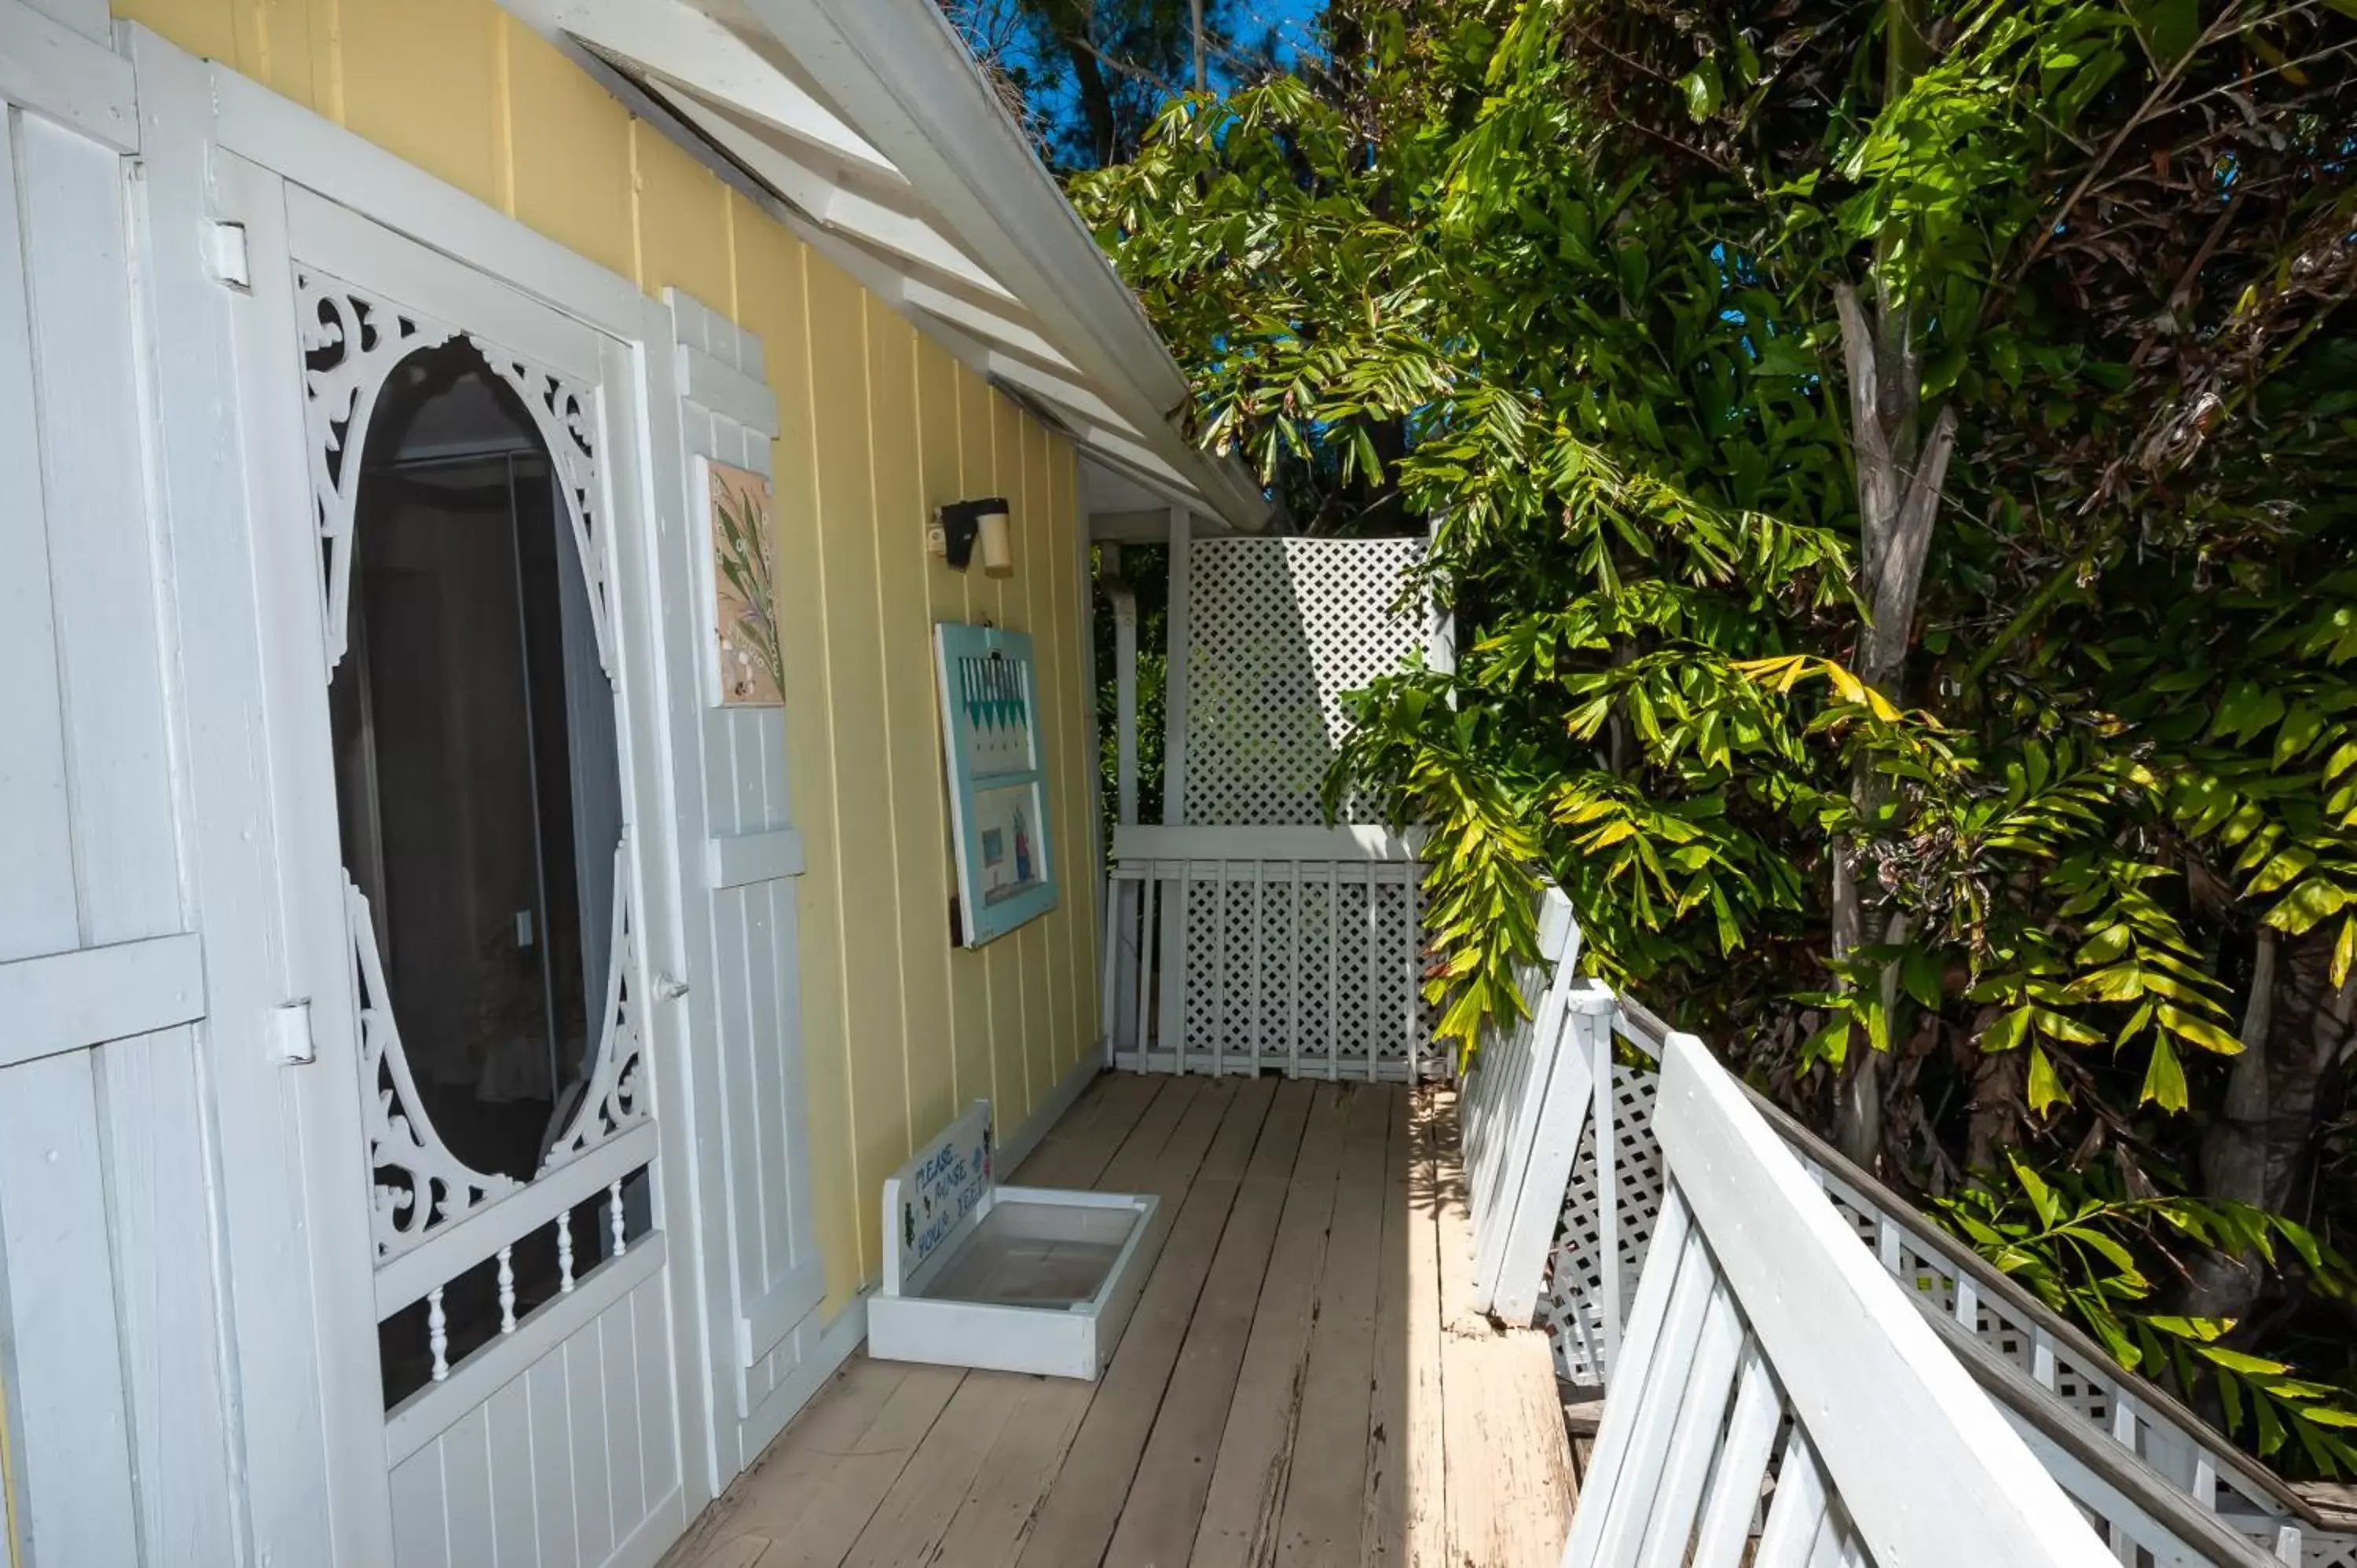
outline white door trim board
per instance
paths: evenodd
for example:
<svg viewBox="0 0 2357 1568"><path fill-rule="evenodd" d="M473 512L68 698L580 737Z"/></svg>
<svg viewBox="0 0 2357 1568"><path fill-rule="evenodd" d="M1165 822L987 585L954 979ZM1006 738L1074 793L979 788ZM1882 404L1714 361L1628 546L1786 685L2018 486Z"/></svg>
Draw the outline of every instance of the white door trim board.
<svg viewBox="0 0 2357 1568"><path fill-rule="evenodd" d="M120 154L137 153L139 141L133 64L99 43L16 0L0 0L0 99L51 118Z"/></svg>
<svg viewBox="0 0 2357 1568"><path fill-rule="evenodd" d="M442 252L626 341L644 342L646 300L634 285L440 179L221 64L207 65L215 110L213 134L220 146Z"/></svg>

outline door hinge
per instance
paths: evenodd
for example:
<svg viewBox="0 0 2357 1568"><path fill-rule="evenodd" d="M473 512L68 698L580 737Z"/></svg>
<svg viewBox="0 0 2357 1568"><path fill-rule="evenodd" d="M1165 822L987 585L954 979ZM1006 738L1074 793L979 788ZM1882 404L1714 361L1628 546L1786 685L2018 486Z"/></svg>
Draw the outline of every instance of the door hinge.
<svg viewBox="0 0 2357 1568"><path fill-rule="evenodd" d="M214 280L232 288L251 292L251 277L246 230L244 224L234 222L215 222L207 228L204 244L206 271Z"/></svg>
<svg viewBox="0 0 2357 1568"><path fill-rule="evenodd" d="M316 1061L316 1048L310 1025L310 999L305 996L282 1004L273 1010L269 1024L274 1055L281 1065L305 1065Z"/></svg>

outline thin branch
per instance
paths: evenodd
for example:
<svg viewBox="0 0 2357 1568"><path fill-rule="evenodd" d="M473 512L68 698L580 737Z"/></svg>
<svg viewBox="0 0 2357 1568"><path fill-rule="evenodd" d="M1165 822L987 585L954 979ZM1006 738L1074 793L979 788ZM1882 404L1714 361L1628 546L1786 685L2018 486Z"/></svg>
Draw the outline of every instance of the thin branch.
<svg viewBox="0 0 2357 1568"><path fill-rule="evenodd" d="M2127 141L2149 119L2162 112L2179 82L2195 60L2217 42L2259 24L2257 18L2236 20L2231 12L2212 24L2163 75L2138 108L2116 132L2050 218L2047 220L2013 272L2018 277L2037 261ZM2292 7L2280 15L2309 8L2304 5Z"/></svg>

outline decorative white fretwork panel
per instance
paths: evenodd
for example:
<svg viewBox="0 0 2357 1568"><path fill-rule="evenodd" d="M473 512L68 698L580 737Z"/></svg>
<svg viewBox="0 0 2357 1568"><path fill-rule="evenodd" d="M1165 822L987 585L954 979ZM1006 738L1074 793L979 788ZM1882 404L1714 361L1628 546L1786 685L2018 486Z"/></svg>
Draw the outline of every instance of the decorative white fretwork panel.
<svg viewBox="0 0 2357 1568"><path fill-rule="evenodd" d="M1189 546L1187 596L1188 637L1183 819L1188 825L1293 825L1322 822L1319 787L1348 728L1340 698L1401 666L1427 642L1429 617L1423 596L1407 591L1407 575L1423 554L1417 539L1344 540L1286 538L1202 540ZM1373 821L1361 801L1345 802L1345 821Z"/></svg>
<svg viewBox="0 0 2357 1568"><path fill-rule="evenodd" d="M299 340L305 361L306 417L315 512L320 542L327 672L331 676L346 650L355 523L368 430L377 403L392 372L410 358L464 337L498 377L514 392L539 432L559 480L584 572L601 665L609 672L614 669L608 624L607 573L602 535L595 526L600 505L595 392L495 343L307 267L296 271Z"/></svg>
<svg viewBox="0 0 2357 1568"><path fill-rule="evenodd" d="M436 1230L511 1196L525 1186L507 1175L477 1171L450 1149L432 1124L408 1065L383 973L370 902L347 877L346 898L358 986L364 1125L373 1181L372 1233L380 1269L425 1241ZM633 984L637 958L628 904L629 878L617 869L611 961L597 1058L570 1123L545 1153L535 1180L568 1165L650 1118L641 1089L643 1046ZM616 850L618 862L627 862L627 841Z"/></svg>

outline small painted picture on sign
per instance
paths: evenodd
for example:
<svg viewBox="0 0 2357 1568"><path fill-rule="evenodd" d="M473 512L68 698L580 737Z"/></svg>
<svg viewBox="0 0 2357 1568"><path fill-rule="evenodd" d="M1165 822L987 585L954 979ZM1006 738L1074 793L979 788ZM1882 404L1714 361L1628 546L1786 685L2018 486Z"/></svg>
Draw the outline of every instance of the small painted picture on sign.
<svg viewBox="0 0 2357 1568"><path fill-rule="evenodd" d="M757 473L716 462L708 464L710 520L715 567L716 626L720 701L724 705L782 705L782 662L773 590L773 494L770 479Z"/></svg>
<svg viewBox="0 0 2357 1568"><path fill-rule="evenodd" d="M1035 791L1028 785L984 791L977 795L975 803L981 843L983 897L985 904L996 904L1017 895L1039 882L1034 825L1028 821Z"/></svg>

